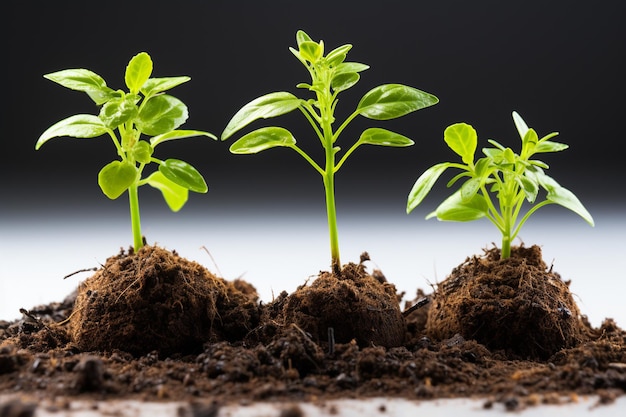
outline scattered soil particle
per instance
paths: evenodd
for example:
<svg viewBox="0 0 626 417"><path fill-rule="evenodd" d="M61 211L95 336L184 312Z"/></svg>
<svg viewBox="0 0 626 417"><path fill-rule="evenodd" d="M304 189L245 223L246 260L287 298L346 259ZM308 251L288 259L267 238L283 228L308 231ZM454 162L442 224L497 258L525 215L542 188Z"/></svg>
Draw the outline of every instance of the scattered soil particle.
<svg viewBox="0 0 626 417"><path fill-rule="evenodd" d="M466 339L473 339L494 350L505 350L522 358L546 359L563 348L575 347L584 340L586 330L567 284L543 262L540 248L536 246L529 247L513 247L511 257L501 261L499 249L489 249L483 257L472 257L459 267L454 269L447 279L440 283L434 295L426 326L426 332L430 337L441 340L460 334Z"/></svg>
<svg viewBox="0 0 626 417"><path fill-rule="evenodd" d="M156 247L147 247L137 253L123 252L107 261L106 265L63 302L22 310L23 318L12 322L0 321L0 395L18 393L38 401L131 399L188 402L179 412L179 416L216 416L221 406L229 403L246 404L256 401L279 401L284 404L342 398L396 397L414 400L465 397L485 398L485 409L499 403L511 412L535 405L575 402L579 396L599 395L601 406L626 393L626 333L612 319L606 319L599 328L593 328L570 300L567 285L540 260L538 248L516 249L512 261L499 261L494 250L464 262L430 295L419 289L402 314L395 288L378 274L367 275L362 265L348 264L340 276L322 272L314 283L301 287L291 295L284 292L268 304L258 302L255 289L244 281L229 283L208 273L203 267ZM447 332L438 332L432 322L440 319L455 289L462 289L466 300L457 301L465 315L475 314L468 324L471 330L447 324ZM500 330L501 342L485 335L477 320L483 320L485 326L498 321L497 316L520 334ZM512 273L506 278L484 277L472 280L468 276L475 270L491 272L499 268ZM13 402L0 405L2 416L23 415ZM463 304L472 300L484 303L491 313ZM297 408L283 408L284 415L298 415ZM97 347L84 340L87 334L99 341ZM581 325L569 336L565 336L571 324ZM509 305L513 310L506 316L499 305ZM328 328L334 328L334 344L328 339ZM512 295L519 288L531 299ZM499 297L497 304L486 297L490 294ZM524 333L533 324L533 336ZM28 401L21 410L28 413ZM333 316L328 310L342 311ZM552 317L554 325L544 324Z"/></svg>

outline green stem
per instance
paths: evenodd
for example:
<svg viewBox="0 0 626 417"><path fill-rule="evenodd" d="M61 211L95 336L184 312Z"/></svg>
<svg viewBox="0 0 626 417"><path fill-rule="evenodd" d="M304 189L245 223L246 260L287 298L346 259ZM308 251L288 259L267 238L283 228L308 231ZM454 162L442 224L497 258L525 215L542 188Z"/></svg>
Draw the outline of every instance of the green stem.
<svg viewBox="0 0 626 417"><path fill-rule="evenodd" d="M331 252L331 263L332 271L338 275L341 271L340 253L339 249L336 211L334 187L334 151L330 145L326 150L326 170L324 176L324 181L326 202Z"/></svg>
<svg viewBox="0 0 626 417"><path fill-rule="evenodd" d="M138 191L138 184L135 183L130 186L128 190L129 197L130 211L131 224L135 251L137 251L143 247L143 239L141 231L140 214L139 210Z"/></svg>

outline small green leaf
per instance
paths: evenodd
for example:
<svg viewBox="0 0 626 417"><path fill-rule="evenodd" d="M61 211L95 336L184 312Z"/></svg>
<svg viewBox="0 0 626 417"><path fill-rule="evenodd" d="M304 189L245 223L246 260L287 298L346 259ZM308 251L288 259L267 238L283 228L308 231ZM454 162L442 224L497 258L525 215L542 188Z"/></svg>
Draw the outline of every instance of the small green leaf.
<svg viewBox="0 0 626 417"><path fill-rule="evenodd" d="M291 147L295 145L296 141L292 134L286 129L278 127L264 127L247 134L232 144L230 148L230 152L236 154L254 154L273 147Z"/></svg>
<svg viewBox="0 0 626 417"><path fill-rule="evenodd" d="M153 153L153 147L148 142L143 140L138 140L135 144L132 151L134 159L141 163L146 164L151 163L151 157Z"/></svg>
<svg viewBox="0 0 626 417"><path fill-rule="evenodd" d="M333 50L327 54L326 59L327 64L332 67L335 67L340 64L345 60L347 54L352 47L350 43L339 47Z"/></svg>
<svg viewBox="0 0 626 417"><path fill-rule="evenodd" d="M191 78L187 76L181 76L177 77L151 78L143 84L141 88L141 92L146 96L154 95L171 89L179 85L191 80Z"/></svg>
<svg viewBox="0 0 626 417"><path fill-rule="evenodd" d="M449 163L441 163L431 167L422 174L417 180L411 190L408 198L406 212L409 213L419 205L430 191L437 180L449 166Z"/></svg>
<svg viewBox="0 0 626 417"><path fill-rule="evenodd" d="M488 206L486 201L481 195L477 194L471 199L466 201L461 197L460 189L442 202L435 212L430 214L428 218L436 216L438 220L445 221L451 221L464 222L477 220L486 216L488 212Z"/></svg>
<svg viewBox="0 0 626 417"><path fill-rule="evenodd" d="M296 34L297 45L299 46L301 43L309 41L313 41L312 40L308 34L302 30L298 30Z"/></svg>
<svg viewBox="0 0 626 417"><path fill-rule="evenodd" d="M344 62L339 65L334 69L333 73L335 76L339 74L346 73L358 73L366 70L370 68L369 66L364 64L353 62Z"/></svg>
<svg viewBox="0 0 626 417"><path fill-rule="evenodd" d="M81 114L69 117L58 122L49 128L41 135L36 143L35 148L37 150L46 142L54 137L67 136L77 138L91 138L100 136L107 133L108 129L99 117L92 115Z"/></svg>
<svg viewBox="0 0 626 417"><path fill-rule="evenodd" d="M115 129L120 125L136 117L138 113L138 109L135 103L139 100L139 96L133 94L129 94L122 98L115 98L106 102L101 109L98 117L103 121L105 125L111 129Z"/></svg>
<svg viewBox="0 0 626 417"><path fill-rule="evenodd" d="M331 81L331 86L333 90L337 92L344 91L355 85L359 81L360 77L358 73L341 73L334 76Z"/></svg>
<svg viewBox="0 0 626 417"><path fill-rule="evenodd" d="M145 52L141 52L133 57L126 68L125 79L126 84L132 94L136 94L139 92L143 85L149 78L152 73L153 67L153 63L149 55Z"/></svg>
<svg viewBox="0 0 626 417"><path fill-rule="evenodd" d="M563 187L550 177L541 171L535 172L535 174L540 184L547 192L547 200L553 203L558 204L574 212L583 218L586 222L592 226L594 226L594 221L591 215L577 197L569 190Z"/></svg>
<svg viewBox="0 0 626 417"><path fill-rule="evenodd" d="M365 117L376 120L387 120L403 116L411 112L436 104L438 100L435 96L408 86L397 84L387 84L376 87L365 94L358 104L357 111Z"/></svg>
<svg viewBox="0 0 626 417"><path fill-rule="evenodd" d="M463 162L468 165L473 164L478 140L476 130L471 125L464 123L457 123L447 127L444 132L444 140L449 147L457 154L461 157Z"/></svg>
<svg viewBox="0 0 626 417"><path fill-rule="evenodd" d="M87 93L92 100L99 106L111 98L117 96L117 93L106 85L104 79L97 74L87 69L69 69L43 75L44 77L65 87L70 89Z"/></svg>
<svg viewBox="0 0 626 417"><path fill-rule="evenodd" d="M130 187L134 182L138 181L139 174L136 168L133 164L123 161L113 161L102 168L98 175L98 183L105 195L111 199L116 199Z"/></svg>
<svg viewBox="0 0 626 417"><path fill-rule="evenodd" d="M520 138L524 138L526 136L527 132L529 129L527 125L520 115L517 112L513 111L512 114L514 121L516 127L520 136Z"/></svg>
<svg viewBox="0 0 626 417"><path fill-rule="evenodd" d="M306 41L299 43L299 53L302 58L312 63L316 63L323 55L324 50L323 46L323 42L318 43L313 41Z"/></svg>
<svg viewBox="0 0 626 417"><path fill-rule="evenodd" d="M540 153L557 152L562 151L569 148L569 146L565 144L557 142L549 141L540 141L537 145L534 150L535 153Z"/></svg>
<svg viewBox="0 0 626 417"><path fill-rule="evenodd" d="M462 201L465 202L470 201L477 193L480 188L482 182L482 178L470 178L464 183L459 190Z"/></svg>
<svg viewBox="0 0 626 417"><path fill-rule="evenodd" d="M178 99L169 95L160 95L152 98L142 106L136 122L139 130L148 135L154 136L166 133L177 128L187 120L188 112L186 105Z"/></svg>
<svg viewBox="0 0 626 417"><path fill-rule="evenodd" d="M160 171L156 171L146 178L146 183L155 188L161 191L164 199L173 212L177 212L184 206L188 199L189 192L187 188L181 186L173 182L164 176Z"/></svg>
<svg viewBox="0 0 626 417"><path fill-rule="evenodd" d="M202 131L194 130L173 130L157 136L151 138L150 142L153 147L155 147L159 144L166 141L175 140L198 136L205 136L215 140L217 140L216 136L210 133Z"/></svg>
<svg viewBox="0 0 626 417"><path fill-rule="evenodd" d="M225 128L221 136L221 140L226 140L233 134L257 119L265 119L285 114L297 109L303 101L290 93L286 92L275 92L260 97L247 104L236 113Z"/></svg>
<svg viewBox="0 0 626 417"><path fill-rule="evenodd" d="M358 141L363 144L367 144L384 146L395 147L405 147L413 145L414 141L405 136L399 134L382 128L367 128L361 135Z"/></svg>
<svg viewBox="0 0 626 417"><path fill-rule="evenodd" d="M191 165L183 161L175 159L169 159L163 161L159 167L159 171L169 180L187 189L199 193L205 193L208 191L208 187L202 175Z"/></svg>
<svg viewBox="0 0 626 417"><path fill-rule="evenodd" d="M516 178L521 187L525 195L527 201L532 204L534 203L538 194L539 189L538 184L534 181L532 176L522 176Z"/></svg>

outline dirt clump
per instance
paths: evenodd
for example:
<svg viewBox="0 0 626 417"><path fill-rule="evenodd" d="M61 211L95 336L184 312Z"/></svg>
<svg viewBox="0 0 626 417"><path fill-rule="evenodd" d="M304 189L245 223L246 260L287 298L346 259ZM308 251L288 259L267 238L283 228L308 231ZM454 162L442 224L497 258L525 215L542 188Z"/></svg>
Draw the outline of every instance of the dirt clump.
<svg viewBox="0 0 626 417"><path fill-rule="evenodd" d="M175 253L159 247L146 245L138 251L122 251L116 256L110 257L96 273L79 285L73 313L69 319L69 332L72 343L81 351L106 351L121 350L137 355L142 355L155 351L164 356L176 353L197 352L204 342L224 340L233 341L242 339L249 330L257 326L259 318L256 292L250 285L234 284L216 276L199 264L182 258Z"/></svg>
<svg viewBox="0 0 626 417"><path fill-rule="evenodd" d="M406 327L400 308L396 288L381 275L375 277L367 273L362 263L358 264L351 263L344 266L339 275L324 271L309 285L302 285L286 299L282 313L286 324L293 324L310 334L317 343L347 343L353 339L362 347L374 345L388 347L400 346L404 342Z"/></svg>
<svg viewBox="0 0 626 417"><path fill-rule="evenodd" d="M485 251L485 256L468 258L463 264L453 270L446 280L440 283L432 298L426 328L427 335L434 339L443 340L459 334L466 339L473 339L493 350L504 350L521 358L546 359L562 349L575 347L586 338L586 329L568 286L552 268L548 268L542 259L541 251L538 246L526 247L521 246L512 248L511 258L500 260L500 250L496 248Z"/></svg>

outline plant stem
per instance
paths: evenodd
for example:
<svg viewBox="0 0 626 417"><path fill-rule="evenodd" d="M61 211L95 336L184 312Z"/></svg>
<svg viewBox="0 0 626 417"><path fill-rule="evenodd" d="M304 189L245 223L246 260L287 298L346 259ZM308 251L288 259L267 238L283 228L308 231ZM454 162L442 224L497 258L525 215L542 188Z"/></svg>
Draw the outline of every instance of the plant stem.
<svg viewBox="0 0 626 417"><path fill-rule="evenodd" d="M143 239L141 231L141 227L139 207L138 194L138 186L136 183L131 185L128 189L130 210L131 225L133 237L135 251L137 251L143 247Z"/></svg>
<svg viewBox="0 0 626 417"><path fill-rule="evenodd" d="M334 167L328 166L329 153L334 163L334 153L332 149L329 150L327 150L327 168L324 177L324 181L326 200L328 224L329 230L331 253L331 264L332 270L335 274L339 274L341 270L340 253L339 249L337 223L336 216L336 210L334 190Z"/></svg>

